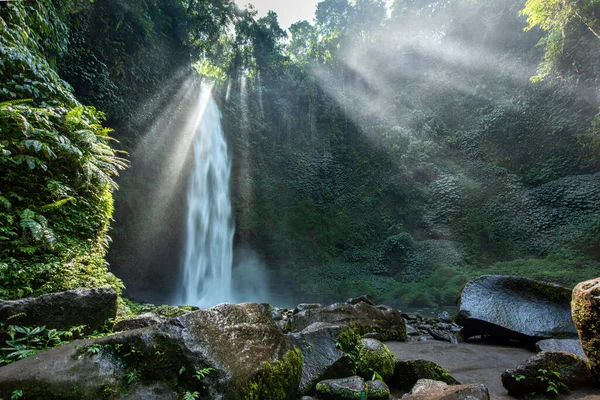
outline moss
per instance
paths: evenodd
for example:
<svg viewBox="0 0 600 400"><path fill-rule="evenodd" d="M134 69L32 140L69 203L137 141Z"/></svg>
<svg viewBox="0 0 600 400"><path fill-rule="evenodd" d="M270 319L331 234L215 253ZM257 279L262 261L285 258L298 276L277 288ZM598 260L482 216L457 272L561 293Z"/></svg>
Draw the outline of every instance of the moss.
<svg viewBox="0 0 600 400"><path fill-rule="evenodd" d="M390 396L390 390L388 386L384 382L380 381L366 381L366 387L367 399L372 400L385 399L387 400Z"/></svg>
<svg viewBox="0 0 600 400"><path fill-rule="evenodd" d="M359 374L366 379L370 379L374 372L378 374L384 379L390 378L394 374L396 358L395 355L390 352L386 345L374 339L362 339L359 351Z"/></svg>
<svg viewBox="0 0 600 400"><path fill-rule="evenodd" d="M355 391L344 388L337 387L329 384L330 381L325 381L323 382L319 382L316 386L316 390L319 395L319 398L322 398L326 400L360 400L364 399L365 392L359 391Z"/></svg>
<svg viewBox="0 0 600 400"><path fill-rule="evenodd" d="M247 391L244 397L245 400L273 400L294 399L300 382L303 363L303 357L301 352L296 346L293 349L288 351L280 361L269 363L267 362L263 363L263 370L259 372L255 378L250 381Z"/></svg>

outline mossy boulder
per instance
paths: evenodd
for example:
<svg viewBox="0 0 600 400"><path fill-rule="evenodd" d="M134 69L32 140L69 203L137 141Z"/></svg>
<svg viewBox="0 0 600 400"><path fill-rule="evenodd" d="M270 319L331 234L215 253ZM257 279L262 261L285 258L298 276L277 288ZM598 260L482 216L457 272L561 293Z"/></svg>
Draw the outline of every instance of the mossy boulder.
<svg viewBox="0 0 600 400"><path fill-rule="evenodd" d="M511 395L525 395L533 392L538 393L545 393L555 391L556 395L559 392L565 392L570 389L592 385L592 379L591 373L585 361L579 357L573 354L565 352L544 351L524 361L514 368L509 369L502 373L502 384Z"/></svg>
<svg viewBox="0 0 600 400"><path fill-rule="evenodd" d="M360 339L359 350L359 363L364 364L364 368L361 370L371 370L378 373L384 380L389 378L394 374L396 358L394 354L392 354L385 344L375 339L370 338Z"/></svg>
<svg viewBox="0 0 600 400"><path fill-rule="evenodd" d="M570 289L557 285L514 276L507 276L485 275L468 282L462 290L458 299L458 313L456 317L456 322L464 327L462 331L463 337L467 339L471 337L480 335L493 336L499 339L510 339L531 342L546 338L561 337L576 337L577 333L571 317L571 309L570 305L571 295Z"/></svg>
<svg viewBox="0 0 600 400"><path fill-rule="evenodd" d="M316 386L317 398L324 400L363 400L366 396L366 385L364 379L358 376L354 376L346 378L326 380L319 382Z"/></svg>
<svg viewBox="0 0 600 400"><path fill-rule="evenodd" d="M163 324L129 331L102 338L74 342L36 355L0 368L0 397L8 398L14 389L24 390L25 398L38 399L96 399L105 397L124 398L128 396L159 399L179 397L187 391L200 393L202 398L253 399L270 400L295 399L302 369L302 354L273 322L267 305L247 303L239 305L222 304L207 310L201 310L173 318ZM161 391L149 398L140 395L158 387ZM202 371L199 377L196 371Z"/></svg>
<svg viewBox="0 0 600 400"><path fill-rule="evenodd" d="M397 360L395 364L394 373L392 377L387 381L390 386L405 391L410 390L419 380L424 379L443 382L450 385L458 385L460 384L451 374L438 364L427 360Z"/></svg>
<svg viewBox="0 0 600 400"><path fill-rule="evenodd" d="M580 283L574 289L572 295L572 312L573 320L577 328L583 350L586 356L590 366L592 374L597 385L600 384L600 277L592 280Z"/></svg>
<svg viewBox="0 0 600 400"><path fill-rule="evenodd" d="M305 309L294 314L291 318L291 322L290 326L291 332L299 332L311 325L318 322L336 325L352 326L363 334L371 332L378 332L382 340L394 340L403 341L407 339L405 322L398 310L384 305L374 306L363 301L354 304L344 303L338 303L325 307L321 307Z"/></svg>
<svg viewBox="0 0 600 400"><path fill-rule="evenodd" d="M390 396L390 390L388 386L383 381L379 380L372 380L365 383L366 388L365 388L367 395L367 400L388 400Z"/></svg>

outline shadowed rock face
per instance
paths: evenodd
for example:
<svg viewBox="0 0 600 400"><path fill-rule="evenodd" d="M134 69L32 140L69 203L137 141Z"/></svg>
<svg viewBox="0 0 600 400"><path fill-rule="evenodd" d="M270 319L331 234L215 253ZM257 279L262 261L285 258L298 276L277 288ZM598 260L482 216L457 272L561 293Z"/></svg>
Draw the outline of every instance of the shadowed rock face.
<svg viewBox="0 0 600 400"><path fill-rule="evenodd" d="M101 329L106 321L116 317L117 309L117 294L110 286L92 289L85 289L81 288L72 290L48 294L42 296L11 301L0 300L0 322L7 321L10 317L10 324L22 326L45 326L50 329L66 330L74 326L86 325L88 332Z"/></svg>
<svg viewBox="0 0 600 400"><path fill-rule="evenodd" d="M580 283L574 288L572 298L572 310L573 320L577 328L583 350L590 365L592 374L597 385L600 385L600 285L600 277L592 280Z"/></svg>
<svg viewBox="0 0 600 400"><path fill-rule="evenodd" d="M167 323L117 334L99 339L79 341L47 351L0 368L0 397L9 397L13 390L19 389L32 398L49 399L97 399L113 391L126 393L144 399L143 393L153 392L152 396L144 398L162 399L179 398L186 391L197 391L210 398L240 399L246 396L263 399L295 399L302 369L302 355L275 324L266 305L245 303L240 305L222 304L210 309L197 311L171 319ZM208 368L213 368L202 380L194 378L195 371ZM129 385L126 380L126 374L135 371L135 379Z"/></svg>
<svg viewBox="0 0 600 400"><path fill-rule="evenodd" d="M549 382L560 382L565 385L570 389L591 385L592 381L592 376L584 360L574 354L563 352L544 351L528 359L523 361L517 366L502 373L502 383L509 393L513 395L522 395L534 392L539 393L546 393L549 386ZM558 391L563 392L568 389L561 390L561 386L556 386Z"/></svg>
<svg viewBox="0 0 600 400"><path fill-rule="evenodd" d="M356 304L342 303L333 304L327 307L323 307L306 309L295 314L291 318L291 332L299 332L313 324L319 322L336 325L344 325L348 326L352 323L357 325L363 333L372 332L379 332L381 340L398 340L402 341L406 340L406 328L404 319L396 309L386 306L374 306L362 301Z"/></svg>
<svg viewBox="0 0 600 400"><path fill-rule="evenodd" d="M455 321L464 327L463 334L465 338L480 335L490 335L498 338L513 339L525 341L532 341L544 338L561 337L573 337L577 334L571 318L570 300L571 291L567 288L556 285L518 277L486 275L468 282L463 289L458 299L458 313Z"/></svg>
<svg viewBox="0 0 600 400"><path fill-rule="evenodd" d="M320 323L316 323L305 329L301 332L288 335L292 341L292 343L302 351L304 363L300 385L298 391L299 394L308 394L312 392L318 382L322 380L344 376L352 375L352 366L347 356L341 351L336 348L336 342L340 331L340 327Z"/></svg>

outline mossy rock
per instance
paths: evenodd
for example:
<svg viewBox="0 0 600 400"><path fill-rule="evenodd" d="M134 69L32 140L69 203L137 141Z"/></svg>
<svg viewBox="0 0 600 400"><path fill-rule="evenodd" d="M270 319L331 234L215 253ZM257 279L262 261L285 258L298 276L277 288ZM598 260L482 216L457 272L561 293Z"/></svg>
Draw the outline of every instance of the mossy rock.
<svg viewBox="0 0 600 400"><path fill-rule="evenodd" d="M322 400L363 400L366 396L366 386L363 378L354 375L353 377L337 379L326 380L319 382L316 386L317 397Z"/></svg>
<svg viewBox="0 0 600 400"><path fill-rule="evenodd" d="M424 379L443 382L450 385L457 385L461 384L456 379L451 376L449 372L439 365L433 362L425 360L396 360L393 376L387 381L390 386L401 390L408 391L420 380Z"/></svg>
<svg viewBox="0 0 600 400"><path fill-rule="evenodd" d="M274 323L268 308L262 304L245 303L240 305L224 304L180 316L158 325L116 334L102 338L75 342L43 352L0 368L0 397L9 398L14 390L27 390L24 398L39 399L99 399L125 393L133 397L159 386L162 393L158 398L181 397L186 391L199 393L201 398L225 398L234 400L275 399L295 399L301 375L303 361L301 353ZM200 379L194 375L200 370L206 371Z"/></svg>
<svg viewBox="0 0 600 400"><path fill-rule="evenodd" d="M533 392L540 393L545 393L549 391L551 387L555 388L557 392L565 392L578 387L591 385L592 381L591 373L585 361L572 353L562 352L544 351L524 361L514 368L506 370L502 374L502 383L509 393L513 395L525 395Z"/></svg>
<svg viewBox="0 0 600 400"><path fill-rule="evenodd" d="M600 385L600 282L600 277L592 280L580 283L574 288L572 296L572 310L573 320L576 326L580 339L583 350L588 360L592 374L597 385Z"/></svg>
<svg viewBox="0 0 600 400"><path fill-rule="evenodd" d="M390 378L394 373L396 360L396 356L390 352L386 345L375 339L367 338L360 340L359 349L359 371L368 374L372 375L371 370L380 375L384 380Z"/></svg>
<svg viewBox="0 0 600 400"><path fill-rule="evenodd" d="M367 381L366 386L367 400L388 400L390 395L390 390L388 386L383 381L379 380L372 381Z"/></svg>
<svg viewBox="0 0 600 400"><path fill-rule="evenodd" d="M270 363L264 363L263 368L249 384L244 400L269 400L294 399L300 382L303 365L303 359L302 352L297 348L288 351L286 355L279 361Z"/></svg>

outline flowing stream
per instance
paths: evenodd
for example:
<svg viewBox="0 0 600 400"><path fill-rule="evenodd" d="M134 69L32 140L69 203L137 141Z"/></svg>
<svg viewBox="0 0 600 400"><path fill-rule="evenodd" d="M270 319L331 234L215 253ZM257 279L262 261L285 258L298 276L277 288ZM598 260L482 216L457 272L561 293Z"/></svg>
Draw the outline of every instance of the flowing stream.
<svg viewBox="0 0 600 400"><path fill-rule="evenodd" d="M229 186L231 164L221 124L221 114L212 96L210 88L203 85L201 90L197 122L195 129L193 165L187 196L186 241L181 287L181 303L203 307L209 307L222 302L231 301L233 236L234 232Z"/></svg>

